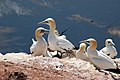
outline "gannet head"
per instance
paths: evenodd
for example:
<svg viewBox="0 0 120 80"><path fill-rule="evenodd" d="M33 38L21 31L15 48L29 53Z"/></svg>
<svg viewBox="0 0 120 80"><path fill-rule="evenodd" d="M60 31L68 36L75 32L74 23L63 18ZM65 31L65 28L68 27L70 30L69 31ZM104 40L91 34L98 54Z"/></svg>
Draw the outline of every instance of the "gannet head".
<svg viewBox="0 0 120 80"><path fill-rule="evenodd" d="M56 24L54 20L55 19L49 18L45 19L44 21L37 23L40 24L46 24L50 26L50 29L54 29L55 31L56 27Z"/></svg>
<svg viewBox="0 0 120 80"><path fill-rule="evenodd" d="M80 48L86 48L86 44L85 43L81 43L79 47Z"/></svg>
<svg viewBox="0 0 120 80"><path fill-rule="evenodd" d="M85 43L81 43L79 47L80 49L80 51L84 52L86 47L86 44Z"/></svg>
<svg viewBox="0 0 120 80"><path fill-rule="evenodd" d="M59 34L58 30L53 31L55 32L55 34L59 36Z"/></svg>
<svg viewBox="0 0 120 80"><path fill-rule="evenodd" d="M105 44L107 46L112 45L116 45L114 44L112 39L106 39Z"/></svg>
<svg viewBox="0 0 120 80"><path fill-rule="evenodd" d="M37 39L45 33L48 33L50 31L42 27L38 27L40 28L37 28L35 32L36 40L39 40Z"/></svg>
<svg viewBox="0 0 120 80"><path fill-rule="evenodd" d="M97 47L97 41L95 39L91 38L89 38L89 39L81 41L82 42L87 43L85 44L89 44L91 49L96 49Z"/></svg>

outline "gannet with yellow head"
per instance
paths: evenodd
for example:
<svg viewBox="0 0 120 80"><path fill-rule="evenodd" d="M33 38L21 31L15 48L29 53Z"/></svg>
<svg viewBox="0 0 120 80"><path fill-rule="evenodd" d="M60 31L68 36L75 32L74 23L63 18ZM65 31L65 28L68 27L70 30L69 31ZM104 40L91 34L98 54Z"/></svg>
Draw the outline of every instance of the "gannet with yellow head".
<svg viewBox="0 0 120 80"><path fill-rule="evenodd" d="M48 37L48 42L51 49L51 50L55 51L59 51L63 53L64 52L72 50L75 48L73 44L68 40L66 38L62 38L59 36L55 34L56 25L55 21L51 18L47 18L47 19L43 21L38 23L39 24L45 24L49 25L50 29Z"/></svg>
<svg viewBox="0 0 120 80"><path fill-rule="evenodd" d="M33 43L30 48L30 52L31 52L33 56L38 56L42 55L46 56L47 54L47 44L46 40L41 36L45 35L43 34L47 32L48 34L49 31L48 30L41 27L40 27L38 28L37 28L35 32L35 36L37 41L36 41L33 39L32 38Z"/></svg>
<svg viewBox="0 0 120 80"><path fill-rule="evenodd" d="M85 43L81 43L78 50L76 52L76 57L77 59L81 59L87 61L89 60L88 53L87 55L86 48L86 44Z"/></svg>
<svg viewBox="0 0 120 80"><path fill-rule="evenodd" d="M118 53L117 52L116 48L113 46L116 44L114 44L112 39L106 39L105 43L105 47L100 50L101 51L106 54L110 56L111 58L115 58L113 57L117 56Z"/></svg>
<svg viewBox="0 0 120 80"><path fill-rule="evenodd" d="M117 69L117 66L113 60L108 56L102 52L98 52L100 51L96 50L97 46L97 41L95 39L91 38L83 41L80 42L84 42L90 45L90 46L87 47L88 58L89 57L90 58L90 62L94 65L99 69L106 69L104 70L109 69Z"/></svg>

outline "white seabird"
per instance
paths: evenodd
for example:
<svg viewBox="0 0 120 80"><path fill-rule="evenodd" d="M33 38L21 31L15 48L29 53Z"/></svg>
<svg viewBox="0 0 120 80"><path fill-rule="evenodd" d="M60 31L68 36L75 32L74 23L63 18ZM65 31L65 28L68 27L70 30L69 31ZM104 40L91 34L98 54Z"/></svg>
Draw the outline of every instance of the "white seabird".
<svg viewBox="0 0 120 80"><path fill-rule="evenodd" d="M63 53L67 52L71 52L75 47L70 41L65 38L62 37L61 39L61 36L56 35L55 33L56 25L55 21L51 18L47 18L47 19L43 21L38 23L39 24L45 24L49 25L50 29L48 37L48 42L51 50L56 51L62 52ZM75 54L70 53L73 55ZM68 53L68 55L69 55L69 54Z"/></svg>
<svg viewBox="0 0 120 80"><path fill-rule="evenodd" d="M87 61L89 60L88 54L87 53L85 49L86 49L86 44L85 43L81 43L78 50L76 52L76 57L77 59L81 59Z"/></svg>
<svg viewBox="0 0 120 80"><path fill-rule="evenodd" d="M92 38L80 42L84 42L90 45L87 49L88 56L90 58L90 61L94 66L96 66L98 69L105 69L105 70L115 69L115 70L113 70L113 71L117 70L118 71L117 69L118 69L116 63L110 57L105 54L103 52L100 52L100 51L96 50L97 47L97 41L94 39ZM120 71L120 70L119 71ZM120 72L119 73L120 73Z"/></svg>
<svg viewBox="0 0 120 80"><path fill-rule="evenodd" d="M101 51L106 54L110 56L111 58L115 58L113 57L117 56L118 53L117 52L116 48L113 46L115 45L112 40L113 39L107 39L105 42L105 47L100 50Z"/></svg>
<svg viewBox="0 0 120 80"><path fill-rule="evenodd" d="M58 30L55 30L55 34L61 38L66 39L66 36L64 35L59 34Z"/></svg>
<svg viewBox="0 0 120 80"><path fill-rule="evenodd" d="M35 32L35 36L37 41L36 41L33 39L32 38L33 43L30 48L30 52L31 52L33 56L38 56L42 55L47 56L47 44L46 40L42 37L44 33L48 32L48 30L41 27L39 28L37 28Z"/></svg>
<svg viewBox="0 0 120 80"><path fill-rule="evenodd" d="M59 58L63 58L68 56L66 55L65 55L60 52L56 51L52 51L49 45L48 46L48 51L47 51L50 55L51 53L52 58L56 57ZM60 35L62 34L57 31L59 30L55 30L55 34L61 38L66 39L66 36L64 35ZM64 33L63 31L62 33ZM66 53L65 52L65 54L66 54Z"/></svg>

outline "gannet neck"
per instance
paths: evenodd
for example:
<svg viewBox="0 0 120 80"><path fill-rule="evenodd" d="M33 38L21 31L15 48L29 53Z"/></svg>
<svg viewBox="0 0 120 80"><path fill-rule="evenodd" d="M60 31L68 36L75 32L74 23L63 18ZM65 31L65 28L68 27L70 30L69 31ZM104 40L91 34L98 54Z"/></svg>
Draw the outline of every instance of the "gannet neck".
<svg viewBox="0 0 120 80"><path fill-rule="evenodd" d="M39 38L43 36L42 35L45 33L40 33L40 31L38 30L36 30L35 33L36 40L38 41Z"/></svg>
<svg viewBox="0 0 120 80"><path fill-rule="evenodd" d="M84 53L85 52L86 44L85 43L81 43L80 46L80 50L79 48L80 53Z"/></svg>
<svg viewBox="0 0 120 80"><path fill-rule="evenodd" d="M108 47L108 40L105 41L105 46Z"/></svg>
<svg viewBox="0 0 120 80"><path fill-rule="evenodd" d="M79 51L81 52L79 53L84 53L85 51L86 50L82 47L82 49L81 47Z"/></svg>
<svg viewBox="0 0 120 80"><path fill-rule="evenodd" d="M95 50L97 48L97 44L96 40L92 40L91 42L90 40L90 47L88 47L92 50Z"/></svg>
<svg viewBox="0 0 120 80"><path fill-rule="evenodd" d="M56 26L56 24L54 20L51 20L49 21L50 31L55 32Z"/></svg>

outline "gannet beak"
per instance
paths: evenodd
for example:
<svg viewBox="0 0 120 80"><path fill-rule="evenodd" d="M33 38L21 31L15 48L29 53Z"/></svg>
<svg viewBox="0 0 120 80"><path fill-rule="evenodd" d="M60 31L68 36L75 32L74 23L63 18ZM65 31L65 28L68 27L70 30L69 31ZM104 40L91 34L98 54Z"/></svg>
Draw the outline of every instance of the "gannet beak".
<svg viewBox="0 0 120 80"><path fill-rule="evenodd" d="M49 33L49 30L45 29L44 28L43 33Z"/></svg>
<svg viewBox="0 0 120 80"><path fill-rule="evenodd" d="M79 41L79 43L86 43L86 40L82 40L84 41Z"/></svg>
<svg viewBox="0 0 120 80"><path fill-rule="evenodd" d="M48 24L48 21L41 21L43 22L39 22L38 25L41 24Z"/></svg>
<svg viewBox="0 0 120 80"><path fill-rule="evenodd" d="M112 42L111 43L112 45L116 45Z"/></svg>
<svg viewBox="0 0 120 80"><path fill-rule="evenodd" d="M89 44L87 40L83 40L83 41L78 42L80 43L84 43Z"/></svg>

